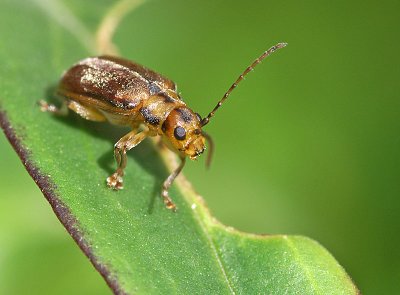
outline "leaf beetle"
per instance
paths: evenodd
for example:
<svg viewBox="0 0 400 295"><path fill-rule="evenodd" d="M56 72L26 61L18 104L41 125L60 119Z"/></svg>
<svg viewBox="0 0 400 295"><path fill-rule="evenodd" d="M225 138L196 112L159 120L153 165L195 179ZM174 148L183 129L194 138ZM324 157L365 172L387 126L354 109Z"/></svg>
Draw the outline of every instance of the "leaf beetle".
<svg viewBox="0 0 400 295"><path fill-rule="evenodd" d="M63 105L59 108L44 101L40 101L41 110L60 115L66 115L70 109L85 119L93 121L107 121L116 125L128 126L132 129L114 145L114 154L117 165L116 171L105 180L110 188L118 190L123 188L123 182L124 170L127 164L126 152L138 145L141 141L150 136L161 136L164 143L181 158L181 164L167 177L162 186L161 195L167 208L175 211L176 207L169 195L168 190L184 166L186 157L194 160L205 151L205 144L208 140L210 147L207 163L210 163L213 144L210 136L202 130L209 122L219 108L248 73L265 58L278 49L285 47L287 43L279 43L262 53L251 65L247 67L231 86L211 112L204 118L190 109L178 94L176 84L169 79L141 65L119 57L111 56L90 57L80 61L65 72L62 77L57 88L56 94L63 99Z"/></svg>

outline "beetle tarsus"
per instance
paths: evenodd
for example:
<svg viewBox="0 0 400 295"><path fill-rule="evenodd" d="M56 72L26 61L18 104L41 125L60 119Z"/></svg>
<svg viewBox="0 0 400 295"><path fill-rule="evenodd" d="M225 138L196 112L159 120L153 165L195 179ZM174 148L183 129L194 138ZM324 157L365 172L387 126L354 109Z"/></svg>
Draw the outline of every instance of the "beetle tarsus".
<svg viewBox="0 0 400 295"><path fill-rule="evenodd" d="M173 211L174 212L176 212L177 208L175 204L174 204L172 200L169 196L168 193L168 191L164 189L161 194L162 197L165 205L167 209L169 209Z"/></svg>
<svg viewBox="0 0 400 295"><path fill-rule="evenodd" d="M42 112L46 112L49 111L49 105L46 101L42 100L40 100L36 103L39 105L40 109Z"/></svg>
<svg viewBox="0 0 400 295"><path fill-rule="evenodd" d="M119 190L123 189L123 179L122 175L116 172L114 173L106 179L107 185L109 187L115 190Z"/></svg>
<svg viewBox="0 0 400 295"><path fill-rule="evenodd" d="M41 111L44 112L49 112L54 114L63 116L67 115L68 111L68 109L65 103L62 104L61 108L59 108L52 104L50 104L43 100L39 100L38 103L39 106Z"/></svg>

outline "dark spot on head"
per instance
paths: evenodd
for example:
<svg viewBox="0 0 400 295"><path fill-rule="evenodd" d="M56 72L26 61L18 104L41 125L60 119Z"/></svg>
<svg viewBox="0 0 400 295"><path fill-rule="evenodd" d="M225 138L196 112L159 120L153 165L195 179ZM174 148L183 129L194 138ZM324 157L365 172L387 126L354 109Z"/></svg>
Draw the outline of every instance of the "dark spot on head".
<svg viewBox="0 0 400 295"><path fill-rule="evenodd" d="M152 114L152 113L148 108L144 107L140 109L140 112L144 118L146 122L154 126L159 125L160 121L160 119Z"/></svg>
<svg viewBox="0 0 400 295"><path fill-rule="evenodd" d="M185 108L179 108L175 110L180 114L180 118L186 123L188 123L192 121L192 115L189 110L188 110Z"/></svg>
<svg viewBox="0 0 400 295"><path fill-rule="evenodd" d="M174 133L175 138L179 140L184 140L186 137L186 131L183 127L179 126L175 128Z"/></svg>
<svg viewBox="0 0 400 295"><path fill-rule="evenodd" d="M154 95L160 93L161 91L160 87L154 83L150 83L148 86L148 90L149 88L150 95Z"/></svg>
<svg viewBox="0 0 400 295"><path fill-rule="evenodd" d="M166 121L164 121L161 127L161 130L165 133L167 128L166 127Z"/></svg>

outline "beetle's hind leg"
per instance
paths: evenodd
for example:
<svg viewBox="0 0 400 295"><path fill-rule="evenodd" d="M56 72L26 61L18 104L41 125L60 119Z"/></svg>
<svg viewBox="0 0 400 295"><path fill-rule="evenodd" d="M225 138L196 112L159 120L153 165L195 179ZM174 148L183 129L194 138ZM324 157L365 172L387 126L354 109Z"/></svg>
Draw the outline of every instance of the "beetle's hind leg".
<svg viewBox="0 0 400 295"><path fill-rule="evenodd" d="M68 113L68 106L66 101L64 100L63 99L61 107L57 107L56 105L47 103L47 102L43 100L39 100L38 103L39 106L41 111L45 112L49 112L60 116L66 116Z"/></svg>
<svg viewBox="0 0 400 295"><path fill-rule="evenodd" d="M70 109L82 117L87 120L101 122L106 121L106 117L98 111L93 108L88 107L77 102L72 100L63 100L60 108L52 104L48 104L45 100L41 100L37 103L39 103L40 109L45 112L49 112L61 116L67 116L69 109Z"/></svg>
<svg viewBox="0 0 400 295"><path fill-rule="evenodd" d="M117 164L117 168L115 172L110 176L106 180L109 187L113 189L118 190L123 188L123 180L124 170L126 166L127 162L126 152L138 145L143 139L145 139L148 134L148 130L144 130L138 133L137 134L137 130L133 130L124 136L115 144L114 149L114 154Z"/></svg>
<svg viewBox="0 0 400 295"><path fill-rule="evenodd" d="M105 121L106 121L106 117L101 113L95 109L93 108L88 107L77 102L72 100L71 100L67 102L68 108L72 110L76 113L82 117L87 120L100 122Z"/></svg>

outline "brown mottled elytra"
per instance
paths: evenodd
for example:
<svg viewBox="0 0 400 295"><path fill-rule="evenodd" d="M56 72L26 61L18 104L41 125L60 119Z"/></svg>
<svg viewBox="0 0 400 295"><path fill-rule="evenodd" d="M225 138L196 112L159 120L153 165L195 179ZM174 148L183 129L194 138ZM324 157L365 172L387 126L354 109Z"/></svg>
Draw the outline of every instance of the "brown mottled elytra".
<svg viewBox="0 0 400 295"><path fill-rule="evenodd" d="M175 210L176 206L169 196L168 191L173 182L184 166L186 156L193 160L204 152L206 138L210 146L207 163L210 163L213 146L211 138L201 128L208 123L218 109L247 74L265 58L278 49L285 47L287 43L279 43L266 51L253 62L236 80L211 112L202 119L199 115L188 108L177 92L175 83L159 74L136 63L115 56L103 56L86 58L73 66L63 75L57 89L57 95L63 98L63 104L61 108L48 104L44 101L40 101L41 110L65 116L70 108L85 119L93 121L107 121L116 125L130 126L132 130L118 141L114 147L114 153L117 164L117 170L106 180L108 187L118 190L123 188L123 176L127 161L126 152L138 145L145 137L160 135L164 143L181 158L181 163L177 169L170 174L163 184L161 194L167 208Z"/></svg>

